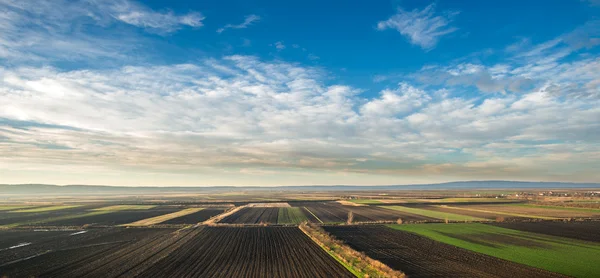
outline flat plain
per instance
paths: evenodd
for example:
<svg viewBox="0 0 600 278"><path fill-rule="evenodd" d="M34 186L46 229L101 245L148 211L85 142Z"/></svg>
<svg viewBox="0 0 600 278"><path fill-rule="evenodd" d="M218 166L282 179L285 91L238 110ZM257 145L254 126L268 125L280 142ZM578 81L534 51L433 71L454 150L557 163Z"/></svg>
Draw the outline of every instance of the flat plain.
<svg viewBox="0 0 600 278"><path fill-rule="evenodd" d="M595 199L540 198L536 191L526 195L536 200L507 198L518 194L505 191L481 192L428 191L342 192L259 192L235 191L198 194L111 196L81 196L40 197L34 201L18 201L6 196L7 203L0 202L0 277L329 277L363 277L370 269L359 263L369 257L376 260L370 266L385 265L414 277L561 277L565 275L577 277L597 277L600 253L600 212ZM356 249L351 257L337 253ZM309 233L311 229L323 233L318 236ZM298 226L314 228L300 230ZM579 192L590 195L590 191Z"/></svg>

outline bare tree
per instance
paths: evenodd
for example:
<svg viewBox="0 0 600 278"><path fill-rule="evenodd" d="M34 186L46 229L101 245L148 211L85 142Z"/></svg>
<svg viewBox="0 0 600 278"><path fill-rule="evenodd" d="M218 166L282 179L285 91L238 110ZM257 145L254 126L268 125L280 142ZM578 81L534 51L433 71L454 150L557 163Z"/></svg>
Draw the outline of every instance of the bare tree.
<svg viewBox="0 0 600 278"><path fill-rule="evenodd" d="M348 214L347 224L352 224L354 216L353 217L353 212L351 211L349 211Z"/></svg>

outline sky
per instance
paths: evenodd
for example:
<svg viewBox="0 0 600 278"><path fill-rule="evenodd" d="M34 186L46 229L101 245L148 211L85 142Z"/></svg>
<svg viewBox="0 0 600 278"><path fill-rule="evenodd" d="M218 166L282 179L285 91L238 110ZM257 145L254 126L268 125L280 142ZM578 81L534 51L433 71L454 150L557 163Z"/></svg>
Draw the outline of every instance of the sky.
<svg viewBox="0 0 600 278"><path fill-rule="evenodd" d="M409 184L473 180L600 182L600 0L466 1L437 0L349 1L301 1L31 0L0 0L0 183L96 184L138 186L299 185L364 185Z"/></svg>

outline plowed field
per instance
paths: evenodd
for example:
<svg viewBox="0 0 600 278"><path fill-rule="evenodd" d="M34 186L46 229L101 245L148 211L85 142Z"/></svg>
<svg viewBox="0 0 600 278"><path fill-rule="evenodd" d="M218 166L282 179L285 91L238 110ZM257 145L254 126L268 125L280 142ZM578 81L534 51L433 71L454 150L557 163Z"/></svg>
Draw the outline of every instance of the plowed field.
<svg viewBox="0 0 600 278"><path fill-rule="evenodd" d="M278 214L279 208L253 208L244 208L237 212L224 218L220 223L241 224L254 224L267 223L276 224L278 219Z"/></svg>
<svg viewBox="0 0 600 278"><path fill-rule="evenodd" d="M353 277L348 271L325 252L296 227L250 227L242 228L220 227L206 227L182 248L163 259L139 276L144 277Z"/></svg>
<svg viewBox="0 0 600 278"><path fill-rule="evenodd" d="M303 207L309 220L315 223L342 223L347 221L349 212L353 212L353 222L365 222L388 221L397 221L400 217L404 222L435 221L440 221L437 219L405 212L391 210L383 208L366 206L344 206L337 203L330 202L328 203L321 203L311 204Z"/></svg>
<svg viewBox="0 0 600 278"><path fill-rule="evenodd" d="M380 261L395 269L402 271L412 278L417 277L505 277L509 278L520 277L563 277L557 274L477 253L406 232L398 231L382 226L325 226L325 230L355 249L365 253L372 258Z"/></svg>
<svg viewBox="0 0 600 278"><path fill-rule="evenodd" d="M556 236L559 236L576 239L596 242L600 242L600 221L575 221L571 222L555 221L542 221L538 222L513 222L509 223L505 222L501 223L493 223L492 225L516 230L539 233Z"/></svg>

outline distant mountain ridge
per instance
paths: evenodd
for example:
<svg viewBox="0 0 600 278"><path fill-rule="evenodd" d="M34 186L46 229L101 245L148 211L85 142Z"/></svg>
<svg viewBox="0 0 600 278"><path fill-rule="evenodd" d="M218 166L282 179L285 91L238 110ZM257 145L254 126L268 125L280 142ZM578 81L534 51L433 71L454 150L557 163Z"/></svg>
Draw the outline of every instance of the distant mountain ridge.
<svg viewBox="0 0 600 278"><path fill-rule="evenodd" d="M40 184L0 184L0 194L92 194L137 193L186 192L216 192L239 191L255 191L259 190L278 191L284 190L295 191L354 191L377 190L445 190L468 189L566 189L581 188L600 189L600 183L578 183L556 182L493 181L465 181L429 184L393 185L375 185L371 186L355 185L318 185L296 186L224 186L166 187L162 186L158 187L147 186L139 187L95 185L62 185Z"/></svg>

